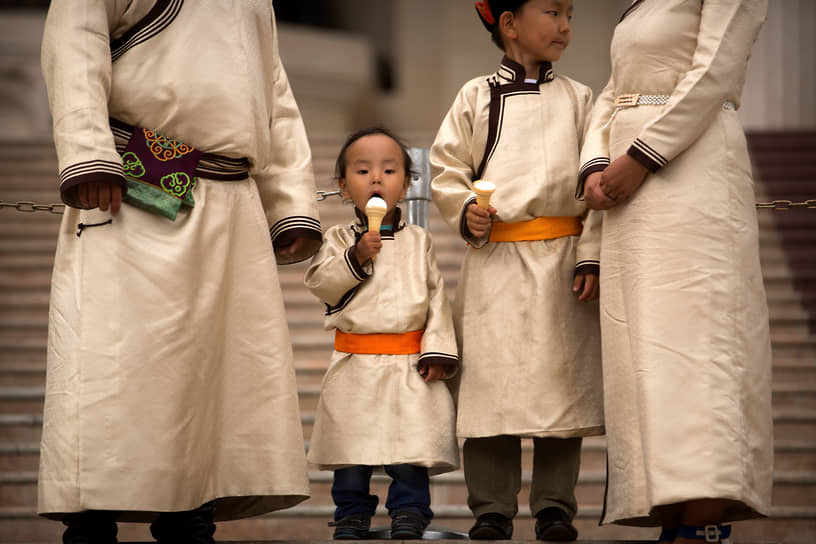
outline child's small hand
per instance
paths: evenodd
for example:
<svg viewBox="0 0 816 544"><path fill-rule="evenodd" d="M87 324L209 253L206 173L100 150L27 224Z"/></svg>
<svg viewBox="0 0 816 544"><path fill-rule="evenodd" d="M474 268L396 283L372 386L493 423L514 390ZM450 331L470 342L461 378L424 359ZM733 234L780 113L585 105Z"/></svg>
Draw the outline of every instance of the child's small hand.
<svg viewBox="0 0 816 544"><path fill-rule="evenodd" d="M358 261L362 264L366 262L381 251L382 245L381 237L379 232L365 232L357 243L356 250Z"/></svg>
<svg viewBox="0 0 816 544"><path fill-rule="evenodd" d="M418 367L418 371L421 377L424 379L425 383L430 383L438 380L443 379L447 376L447 371L444 365L426 364L420 364Z"/></svg>
<svg viewBox="0 0 816 544"><path fill-rule="evenodd" d="M465 214L466 223L469 231L476 238L480 238L484 236L489 232L493 216L498 212L492 205L486 210L480 207L475 202L468 205Z"/></svg>
<svg viewBox="0 0 816 544"><path fill-rule="evenodd" d="M578 301L587 302L597 299L599 295L599 285L598 274L575 274L572 291L578 296Z"/></svg>
<svg viewBox="0 0 816 544"><path fill-rule="evenodd" d="M615 206L616 202L604 194L601 185L601 181L603 176L603 172L594 172L587 177L584 187L584 200L588 209L601 210L609 209Z"/></svg>

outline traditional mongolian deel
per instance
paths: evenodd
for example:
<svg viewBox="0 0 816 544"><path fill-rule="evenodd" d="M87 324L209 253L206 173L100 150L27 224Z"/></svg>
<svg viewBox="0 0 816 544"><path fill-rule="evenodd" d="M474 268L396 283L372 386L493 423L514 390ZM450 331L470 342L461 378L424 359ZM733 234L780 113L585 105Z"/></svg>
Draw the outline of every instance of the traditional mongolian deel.
<svg viewBox="0 0 816 544"><path fill-rule="evenodd" d="M397 207L395 218L396 232L381 230L383 246L374 263L361 267L349 252L367 228L364 215L355 225L336 225L326 232L324 245L315 257L306 275L306 285L326 306L325 328L358 335L384 334L405 336L405 346L414 343L422 330L415 354L376 354L348 353L335 349L324 379L308 456L309 461L327 470L352 465L382 465L407 464L427 467L432 475L458 468L458 448L455 436L455 420L453 400L446 384L440 381L425 383L417 370L418 362L447 365L452 376L459 366L449 304L435 259L430 234L420 227L400 222L400 211Z"/></svg>
<svg viewBox="0 0 816 544"><path fill-rule="evenodd" d="M52 2L46 23L42 59L53 114L63 199L68 203L60 231L52 281L46 391L39 482L39 512L52 518L88 509L119 511L123 521L150 521L160 512L189 510L214 500L216 520L239 518L288 507L307 498L309 491L290 340L279 286L277 265L310 257L321 243L309 146L304 128L279 57L272 1L103 0L91 2ZM174 221L127 204L112 220L109 212L80 209L77 186L96 179L125 186L127 180L168 196L177 205L192 196L195 206L181 206ZM300 237L309 241L299 253L276 257L274 249ZM146 185L144 177L158 166L158 174ZM79 223L96 226L75 235Z"/></svg>
<svg viewBox="0 0 816 544"><path fill-rule="evenodd" d="M596 103L582 155L582 178L627 152L653 171L629 201L605 212L602 237L601 310L609 466L607 502L603 522L658 526L654 507L702 498L728 499L727 522L769 513L772 479L771 360L767 311L758 251L758 232L752 176L744 135L737 113L750 49L764 20L767 6L765 0L639 0L631 7L615 31L611 47L612 78ZM669 98L641 102L634 94Z"/></svg>
<svg viewBox="0 0 816 544"><path fill-rule="evenodd" d="M462 437L484 437L504 435L564 438L603 434L600 340L597 303L580 303L571 290L575 270L598 269L599 215L593 212L585 219L586 207L572 197L577 177L578 151L591 106L591 91L585 86L563 76L553 74L550 63L543 63L538 82L525 82L523 67L505 56L496 74L471 80L460 91L438 133L431 152L433 198L445 220L471 244L463 265L453 310L462 361L461 383L459 388L457 434ZM475 199L471 181L480 177L496 184L491 203L498 211L497 220L506 223L552 223L544 218L577 226L562 236L544 236L532 241L498 242L472 238L466 227L464 210Z"/></svg>

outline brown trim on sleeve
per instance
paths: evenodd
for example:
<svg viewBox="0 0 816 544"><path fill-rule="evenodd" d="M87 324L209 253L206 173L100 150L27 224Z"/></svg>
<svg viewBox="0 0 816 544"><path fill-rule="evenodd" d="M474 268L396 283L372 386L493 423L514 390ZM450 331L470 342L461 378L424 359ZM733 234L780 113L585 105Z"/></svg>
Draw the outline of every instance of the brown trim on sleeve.
<svg viewBox="0 0 816 544"><path fill-rule="evenodd" d="M346 263L353 275L358 281L363 281L371 276L364 269L357 255L357 247L356 244L345 251L344 258Z"/></svg>
<svg viewBox="0 0 816 544"><path fill-rule="evenodd" d="M627 151L627 154L632 157L644 166L651 172L655 172L668 163L668 160L646 143L639 139L636 139Z"/></svg>
<svg viewBox="0 0 816 544"><path fill-rule="evenodd" d="M421 364L438 365L458 368L460 363L458 356L439 352L423 352L418 359L417 365Z"/></svg>
<svg viewBox="0 0 816 544"><path fill-rule="evenodd" d="M84 183L95 181L107 182L121 187L124 195L126 191L126 183L121 163L114 163L109 161L97 160L79 163L66 168L59 174L60 190L62 201L69 206L80 209L85 208L80 201L78 195L78 186Z"/></svg>
<svg viewBox="0 0 816 544"><path fill-rule="evenodd" d="M576 188L575 196L576 200L584 200L584 188L585 182L587 177L596 172L602 172L609 166L610 162L609 157L599 157L590 160L581 167Z"/></svg>
<svg viewBox="0 0 816 544"><path fill-rule="evenodd" d="M574 276L581 274L592 274L599 275L600 271L600 263L597 261L583 261L577 264L574 272Z"/></svg>

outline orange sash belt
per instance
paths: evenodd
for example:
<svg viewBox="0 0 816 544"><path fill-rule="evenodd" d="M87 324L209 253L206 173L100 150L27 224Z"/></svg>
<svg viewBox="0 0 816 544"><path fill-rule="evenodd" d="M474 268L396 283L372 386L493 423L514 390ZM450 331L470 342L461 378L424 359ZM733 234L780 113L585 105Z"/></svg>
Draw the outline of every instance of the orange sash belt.
<svg viewBox="0 0 816 544"><path fill-rule="evenodd" d="M582 222L580 217L574 216L557 216L553 217L540 217L527 221L509 223L499 222L493 223L489 239L492 242L509 242L553 239L571 235L580 235L582 231Z"/></svg>
<svg viewBox="0 0 816 544"><path fill-rule="evenodd" d="M395 355L416 354L421 352L421 339L425 330L418 330L400 334L361 334L345 333L336 329L334 349L341 352L363 354L380 354Z"/></svg>

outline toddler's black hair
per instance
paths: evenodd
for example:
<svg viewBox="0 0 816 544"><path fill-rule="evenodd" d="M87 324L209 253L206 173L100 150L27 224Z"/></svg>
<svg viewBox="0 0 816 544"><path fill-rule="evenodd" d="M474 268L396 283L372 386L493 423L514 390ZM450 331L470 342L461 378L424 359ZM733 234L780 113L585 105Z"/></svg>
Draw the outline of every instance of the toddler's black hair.
<svg viewBox="0 0 816 544"><path fill-rule="evenodd" d="M350 135L342 146L335 164L335 179L344 178L347 166L346 159L346 152L351 145L358 140L366 136L380 134L388 137L397 143L401 150L404 163L406 176L409 178L415 174L413 168L413 162L404 143L396 135L386 128L378 126L361 129L355 132Z"/></svg>

